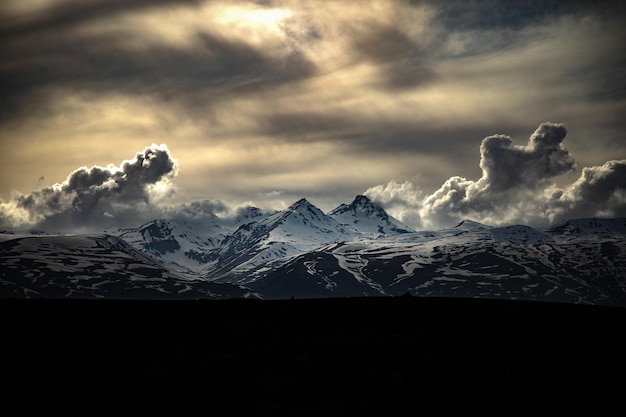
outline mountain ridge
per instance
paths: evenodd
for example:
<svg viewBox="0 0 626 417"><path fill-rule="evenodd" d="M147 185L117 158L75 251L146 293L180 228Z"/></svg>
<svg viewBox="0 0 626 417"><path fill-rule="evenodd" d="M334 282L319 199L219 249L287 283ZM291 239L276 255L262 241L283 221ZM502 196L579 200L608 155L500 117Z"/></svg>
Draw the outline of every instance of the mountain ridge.
<svg viewBox="0 0 626 417"><path fill-rule="evenodd" d="M626 219L572 219L552 226L537 228L524 225L490 226L467 219L449 228L427 231L415 231L408 228L365 196L357 195L352 202L325 213L304 198L299 199L284 210L264 213L254 208L247 208L238 225L234 222L223 225L216 217L203 224L170 219L156 219L137 228L122 229L116 238L129 247L123 258L123 265L147 263L160 270L174 281L182 279L198 284L228 284L268 299L352 296L390 296L408 294L423 296L451 296L537 300L626 306ZM105 270L106 259L88 259L88 250L80 256L66 250L64 260L42 247L36 265L17 261L18 254L5 242L29 235L11 235L0 233L0 261L11 268L22 267L24 276L40 276L45 282L47 267L52 280L59 280L57 268L65 262L91 266L88 270L96 274ZM134 276L126 270L116 270L118 274L132 281Z"/></svg>
<svg viewBox="0 0 626 417"><path fill-rule="evenodd" d="M233 285L215 283L193 279L165 266L157 259L146 253L136 249L119 237L105 234L92 235L41 235L4 237L0 243L0 263L2 270L0 281L0 298L102 298L125 299L187 299L210 298L235 298L255 296L249 289Z"/></svg>
<svg viewBox="0 0 626 417"><path fill-rule="evenodd" d="M412 232L413 230L403 223L390 215L379 205L374 202L364 195L357 195L351 204L342 204L328 213L328 215L334 218L342 224L353 227L362 234L369 234L373 237Z"/></svg>

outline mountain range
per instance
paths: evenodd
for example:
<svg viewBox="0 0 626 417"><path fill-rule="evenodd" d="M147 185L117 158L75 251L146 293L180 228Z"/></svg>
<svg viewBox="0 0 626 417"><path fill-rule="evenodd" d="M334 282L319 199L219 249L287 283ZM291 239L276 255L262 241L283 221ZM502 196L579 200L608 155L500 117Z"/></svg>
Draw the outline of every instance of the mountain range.
<svg viewBox="0 0 626 417"><path fill-rule="evenodd" d="M216 298L254 297L268 299L399 295L498 298L626 306L626 219L575 219L545 228L535 228L523 225L492 227L465 219L453 228L429 231L416 231L389 215L382 207L360 194L352 202L325 213L303 198L282 211L266 212L252 207L236 219L227 221L214 215L200 225L177 219L157 219L134 228L121 229L113 233L93 235L36 235L14 231L0 234L0 297Z"/></svg>

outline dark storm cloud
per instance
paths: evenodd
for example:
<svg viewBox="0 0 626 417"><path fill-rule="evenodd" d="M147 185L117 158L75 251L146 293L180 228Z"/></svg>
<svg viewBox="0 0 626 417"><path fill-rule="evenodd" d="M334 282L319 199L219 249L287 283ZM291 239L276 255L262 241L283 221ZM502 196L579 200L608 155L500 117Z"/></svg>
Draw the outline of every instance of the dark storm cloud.
<svg viewBox="0 0 626 417"><path fill-rule="evenodd" d="M203 0L116 0L80 1L73 0L53 4L37 13L30 13L25 17L0 18L0 39L4 38L21 37L43 34L65 29L69 26L86 23L115 15L169 6L200 4Z"/></svg>
<svg viewBox="0 0 626 417"><path fill-rule="evenodd" d="M432 81L435 76L433 69L428 64L428 56L424 47L412 39L399 28L389 25L372 24L365 32L358 32L354 35L353 44L353 50L356 54L357 59L362 59L370 61L377 65L383 88L392 89L403 89L416 87Z"/></svg>
<svg viewBox="0 0 626 417"><path fill-rule="evenodd" d="M535 24L545 19L571 12L575 2L565 2L561 0L528 0L520 1L516 0L504 2L493 0L465 1L448 1L438 6L437 20L452 30L497 29L505 28L518 29L528 25Z"/></svg>
<svg viewBox="0 0 626 417"><path fill-rule="evenodd" d="M430 125L422 120L397 120L384 114L365 117L360 114L334 114L303 110L291 112L287 111L265 114L258 117L259 132L276 140L306 143L331 140L336 144L346 146L355 153L384 155L410 152L425 155L448 155L452 145L461 155L478 155L475 143L467 138L484 137L490 128L476 124L455 124L453 120L447 126ZM510 121L513 131L517 126Z"/></svg>
<svg viewBox="0 0 626 417"><path fill-rule="evenodd" d="M561 124L544 123L532 134L526 146L516 146L510 137L503 135L496 135L485 138L480 145L481 155L480 166L483 172L483 176L478 183L487 191L492 192L505 191L518 187L535 187L545 180L573 170L575 166L574 160L567 150L561 144L567 133L565 126Z"/></svg>
<svg viewBox="0 0 626 417"><path fill-rule="evenodd" d="M584 153L584 166L600 165L608 159L623 159L624 147L620 141L624 93L624 15L604 2L516 1L447 1L299 2L91 1L70 1L39 9L29 6L30 14L14 11L15 17L0 21L0 145L21 172L3 167L0 193L33 185L22 178L65 178L67 168L43 168L32 157L39 141L48 140L47 150L81 139L111 155L118 143L165 137L186 165L178 180L195 199L219 192L226 201L245 201L254 196L278 204L276 197L258 191L302 189L328 201L340 190L359 189L390 179L397 181L376 191L392 205L402 203L405 213L420 200L415 218L427 224L446 224L460 217L499 222L565 212L580 204L573 189L556 190L552 180L573 168L573 158L562 145L566 130L546 124L526 144L516 145L511 138L525 137L542 120L563 120L576 133L569 137L568 148ZM20 210L45 206L61 220L79 192L65 193L51 187L25 196ZM76 188L102 188L112 180L103 167L75 175ZM202 218L220 210L216 199L178 207L181 216ZM79 204L121 219L121 205L104 209L105 200L86 193ZM41 158L63 167L78 154L68 155L41 154ZM417 177L424 192L403 181ZM622 192L618 188L608 200L618 201ZM142 195L142 190L127 186L129 194ZM83 147L72 146L72 152L83 152Z"/></svg>
<svg viewBox="0 0 626 417"><path fill-rule="evenodd" d="M31 27L27 25L19 31L21 36L0 37L0 51L4 60L0 67L0 99L5 104L0 114L1 119L10 116L28 116L23 112L46 108L55 97L51 96L51 89L67 91L80 91L99 94L114 92L135 95L142 94L154 96L163 102L182 104L191 115L198 111L198 105L210 106L212 102L235 94L248 92L311 76L315 71L315 66L300 50L294 49L280 56L253 46L244 41L209 31L197 31L192 38L192 46L149 42L134 48L128 48L128 34L121 32L80 33L73 30L73 24L85 23L82 18L95 18L98 14L85 6L86 10L45 19ZM132 12L116 2L111 6L96 3L95 8L106 9L109 14ZM57 29L48 33L43 29L51 27Z"/></svg>
<svg viewBox="0 0 626 417"><path fill-rule="evenodd" d="M173 177L176 173L177 164L164 145L158 146L154 145L136 154L134 159L125 161L119 166L80 168L71 173L63 183L59 184L16 197L0 206L0 224L5 227L35 224L39 227L48 230L65 230L77 228L102 226L111 223L111 218L120 223L138 218L143 215L152 215L157 209L151 206L154 193L150 186Z"/></svg>
<svg viewBox="0 0 626 417"><path fill-rule="evenodd" d="M549 201L552 215L555 220L561 220L569 218L602 216L603 217L626 217L626 160L614 160L607 162L601 166L587 167L583 168L580 178L567 189L563 190L557 189L553 194L553 199Z"/></svg>
<svg viewBox="0 0 626 417"><path fill-rule="evenodd" d="M577 181L563 189L555 187L551 179L575 169L574 157L562 146L568 129L562 124L546 122L538 127L524 146L515 145L510 137L503 135L492 135L482 140L480 165L483 175L476 181L454 176L445 181L439 189L422 199L420 190L415 189L410 183L398 184L393 181L384 186L371 187L364 193L380 203L402 220L417 228L433 228L448 227L463 219L470 219L494 225L517 223L544 225L572 218L591 217L626 217L626 160L610 161L601 166L585 167Z"/></svg>
<svg viewBox="0 0 626 417"><path fill-rule="evenodd" d="M243 222L250 222L254 220L254 217L264 213L273 213L274 211L268 211L257 208L252 203L248 202L242 205L232 206L219 199L204 199L163 207L163 215L168 218L182 221L194 227L201 228L211 227L216 224L227 228L236 228Z"/></svg>
<svg viewBox="0 0 626 417"><path fill-rule="evenodd" d="M215 218L215 213L224 213L229 211L230 209L223 201L215 199L206 199L204 200L200 200L183 203L171 208L169 213L172 218L190 221L206 221Z"/></svg>
<svg viewBox="0 0 626 417"><path fill-rule="evenodd" d="M518 215L515 211L521 201L536 190L546 186L549 179L573 170L575 166L573 158L561 144L567 133L565 125L547 122L540 125L530 137L527 145L523 146L514 145L510 137L503 135L495 135L487 137L481 143L481 153L480 166L482 170L482 177L476 182L459 177L452 177L438 190L425 199L422 210L422 217L429 219L434 223L449 223L451 219L457 219L469 216L481 216L481 219L496 217L502 213Z"/></svg>
<svg viewBox="0 0 626 417"><path fill-rule="evenodd" d="M527 26L537 25L565 15L586 15L593 14L603 16L615 16L626 11L625 3L612 0L576 0L572 1L552 0L514 0L510 1L486 0L455 0L442 2L436 1L415 2L435 4L437 10L436 19L449 30L476 30L521 29Z"/></svg>

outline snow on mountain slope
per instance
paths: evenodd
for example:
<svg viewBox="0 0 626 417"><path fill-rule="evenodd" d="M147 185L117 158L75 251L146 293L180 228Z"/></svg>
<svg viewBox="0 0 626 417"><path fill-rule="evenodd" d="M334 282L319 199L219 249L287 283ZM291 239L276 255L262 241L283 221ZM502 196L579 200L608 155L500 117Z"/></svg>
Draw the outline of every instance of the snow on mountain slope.
<svg viewBox="0 0 626 417"><path fill-rule="evenodd" d="M552 227L546 228L546 233L550 235L556 240L563 242L578 239L582 237L589 239L613 239L617 237L623 238L626 234L626 218L607 219L587 218L580 219L568 220Z"/></svg>
<svg viewBox="0 0 626 417"><path fill-rule="evenodd" d="M384 223L384 215L358 195L352 204L340 206L327 215L303 198L284 210L273 214L241 216L245 223L229 234L229 226L208 222L202 228L172 220L155 220L135 229L120 231L123 239L104 234L95 236L62 236L22 233L0 235L0 296L119 297L178 297L247 296L251 290L265 298L359 296L412 294L422 296L451 296L537 300L626 306L626 219L579 219L542 229L520 225L492 227L466 220L451 228L433 231L401 231L394 222ZM234 283L246 286L219 286L219 283Z"/></svg>
<svg viewBox="0 0 626 417"><path fill-rule="evenodd" d="M549 235L537 229L528 226L520 225L511 225L513 226L495 227L478 227L464 230L457 234L449 233L448 235L456 236L456 239L459 244L466 241L469 243L476 242L504 242L514 244L535 244L554 243L554 239Z"/></svg>
<svg viewBox="0 0 626 417"><path fill-rule="evenodd" d="M465 220L453 227L437 230L427 230L411 232L396 235L380 237L377 239L383 242L393 242L398 243L405 242L409 243L424 242L439 239L450 236L460 236L457 238L461 239L464 233L475 230L475 233L481 233L484 235L484 239L492 239L487 231L492 228L473 221Z"/></svg>
<svg viewBox="0 0 626 417"><path fill-rule="evenodd" d="M201 280L190 279L167 268L151 257L135 249L119 238L111 235L39 236L13 236L13 238L2 239L0 243L0 263L2 267L0 275L0 297L89 298L223 298L245 297L253 294L249 290L234 285L216 284Z"/></svg>
<svg viewBox="0 0 626 417"><path fill-rule="evenodd" d="M349 268L341 267L339 258L324 250L316 250L292 258L261 278L250 283L250 288L254 287L257 292L262 293L264 298L271 299L284 299L292 297L301 298L314 298L389 295L381 291L378 284L362 277Z"/></svg>
<svg viewBox="0 0 626 417"><path fill-rule="evenodd" d="M495 241L506 242L514 244L529 244L533 245L542 244L554 243L553 238L539 230L528 226L520 225L513 225L511 226L490 228L488 231L493 237Z"/></svg>
<svg viewBox="0 0 626 417"><path fill-rule="evenodd" d="M327 214L347 227L353 228L356 233L362 234L373 237L392 235L413 232L410 228L398 220L387 214L383 208L373 202L367 197L363 195L357 195L351 204L342 204Z"/></svg>
<svg viewBox="0 0 626 417"><path fill-rule="evenodd" d="M412 233L366 241L327 245L316 252L298 256L250 284L251 288L263 292L265 297L276 298L320 296L324 293L329 297L351 293L355 295L368 294L374 291L381 295L397 295L408 293L425 296L451 296L538 300L626 306L626 240L619 236L598 241L597 236L572 238L564 243L558 243L544 232L524 226L494 228L479 227L454 233L454 228L440 232ZM277 281L290 282L288 288Z"/></svg>
<svg viewBox="0 0 626 417"><path fill-rule="evenodd" d="M209 264L202 271L203 276L212 279L228 282L246 282L255 278L253 271L265 263L278 261L282 262L288 257L306 252L328 243L349 240L355 237L355 233L340 224L334 219L324 213L305 199L300 199L286 209L257 222L253 222L242 226L224 240L220 247L208 253Z"/></svg>
<svg viewBox="0 0 626 417"><path fill-rule="evenodd" d="M207 262L207 253L219 246L225 238L243 224L261 220L276 212L267 212L255 207L247 206L239 209L236 216L225 218L214 215L200 222L196 220L192 222L178 219L159 219L148 222L136 228L128 228L119 230L116 235L122 238L135 248L151 255L162 261L170 267L186 273L194 273L201 269Z"/></svg>
<svg viewBox="0 0 626 417"><path fill-rule="evenodd" d="M183 221L157 219L135 228L121 229L117 235L135 248L162 260L187 269L198 270L205 262L204 257L206 252L217 247L226 236L227 231L215 221L205 223L199 226L192 226Z"/></svg>
<svg viewBox="0 0 626 417"><path fill-rule="evenodd" d="M259 221L278 212L276 211L265 211L253 206L246 206L238 210L238 214L234 217L234 221L231 223L222 222L223 225L230 224L233 232L237 228L243 224L249 223L253 221Z"/></svg>

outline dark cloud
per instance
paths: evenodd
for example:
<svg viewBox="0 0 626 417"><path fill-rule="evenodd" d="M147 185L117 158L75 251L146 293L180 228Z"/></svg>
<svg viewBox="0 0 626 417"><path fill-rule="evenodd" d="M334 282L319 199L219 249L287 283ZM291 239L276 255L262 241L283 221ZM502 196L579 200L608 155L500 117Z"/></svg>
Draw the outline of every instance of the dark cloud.
<svg viewBox="0 0 626 417"><path fill-rule="evenodd" d="M412 152L429 155L449 153L451 146L463 155L472 154L478 155L474 143L467 138L483 136L490 129L477 123L473 125L469 124L457 125L452 121L446 126L430 125L421 120L396 120L383 114L366 117L359 113L337 112L338 113L300 110L298 111L277 111L260 115L257 120L259 132L269 137L290 142L314 142L331 140L335 143L349 146L350 150L360 153L383 154Z"/></svg>
<svg viewBox="0 0 626 417"><path fill-rule="evenodd" d="M229 206L221 200L213 199L214 200L205 199L203 200L198 200L180 204L169 209L169 216L175 219L190 221L195 221L202 222L216 218L216 213L226 213L230 211Z"/></svg>
<svg viewBox="0 0 626 417"><path fill-rule="evenodd" d="M290 190L276 179L301 177L327 201L358 183L363 188L375 177L394 178L401 182L377 191L382 195L397 193L387 201L408 213L415 204L415 190L399 185L417 172L425 191L413 218L428 224L447 224L462 216L497 222L552 215L598 212L582 206L592 193L591 179L577 188L557 190L551 181L574 168L573 158L563 146L565 127L546 123L524 145L516 145L511 138L528 136L528 121L564 120L575 133L568 139L568 148L584 154L584 166L600 165L608 159L623 159L624 147L621 143L624 84L624 5L587 1L452 1L384 2L368 8L348 1L345 14L338 13L341 3L318 1L305 5L289 1L242 3L148 0L82 2L70 0L31 13L0 18L0 135L0 146L16 160L25 179L59 174L28 160L35 142L49 137L54 146L80 136L98 146L115 146L101 139L115 130L118 138L165 137L176 151L193 155L185 172L208 173L222 180L207 184L195 177L184 186L194 186L193 195L223 190L228 199L246 200L261 190ZM42 189L11 201L24 217L70 222L66 208L76 206L79 213L95 213L104 218L131 218L132 209L122 212L127 196L140 196L137 203L158 214L147 176L116 187L117 200L102 190L117 182L116 169L96 167L75 172L64 185ZM215 199L181 206L178 215L201 218L220 208ZM210 168L200 153L210 148L228 155ZM6 174L12 170L6 167L2 191L27 186ZM615 189L604 203L619 212L620 188ZM620 169L591 167L598 179ZM324 161L310 156L320 149L329 150ZM372 160L365 177L357 168ZM327 184L335 168L340 174ZM55 157L47 153L40 158L50 161ZM269 140L279 142L267 151ZM486 138L479 149L476 139Z"/></svg>
<svg viewBox="0 0 626 417"><path fill-rule="evenodd" d="M47 230L62 231L85 228L97 228L114 222L119 224L130 223L134 225L139 217L153 215L161 209L154 205L153 198L160 192L150 187L176 175L177 163L170 155L166 147L154 145L136 154L134 159L125 161L119 166L80 168L71 173L63 183L21 195L1 204L0 223L3 227L33 226Z"/></svg>
<svg viewBox="0 0 626 417"><path fill-rule="evenodd" d="M566 125L547 122L540 125L530 137L528 143L523 146L514 145L511 137L503 135L492 135L482 140L480 165L483 172L481 178L476 181L457 176L448 179L433 193L421 198L421 192L409 183L398 184L393 181L384 186L371 187L366 193L407 224L417 228L437 228L450 226L462 219L470 219L494 225L517 223L544 225L572 218L591 217L626 217L626 160L609 161L603 165L583 168L580 178L565 189L556 188L550 179L575 169L574 158L562 145L567 133Z"/></svg>
<svg viewBox="0 0 626 417"><path fill-rule="evenodd" d="M255 217L265 214L274 212L260 209L249 203L245 203L242 205L232 206L219 199L203 199L174 205L163 208L163 214L168 218L183 221L188 224L199 229L207 228L211 228L217 225L224 228L225 234L228 229L235 229L241 224L253 221Z"/></svg>
<svg viewBox="0 0 626 417"><path fill-rule="evenodd" d="M520 212L528 209L522 204L536 191L546 187L550 179L575 169L573 156L561 145L567 132L564 125L548 122L540 125L530 137L526 146L515 145L510 137L503 135L487 136L481 143L481 153L480 166L482 170L482 176L477 182L459 177L452 177L437 191L425 198L422 209L422 218L428 219L434 225L450 223L466 217L477 218L481 220L500 221L503 215L508 222L508 216L517 217L524 214ZM535 216L537 212L530 212L527 216Z"/></svg>
<svg viewBox="0 0 626 417"><path fill-rule="evenodd" d="M486 192L494 192L505 191L519 187L525 187L534 188L546 180L573 170L575 166L573 158L561 144L567 133L565 126L561 124L544 123L532 134L526 146L516 146L510 137L503 135L496 135L485 138L481 144L481 155L480 166L483 172L483 177L476 183Z"/></svg>
<svg viewBox="0 0 626 417"><path fill-rule="evenodd" d="M48 27L63 19L53 17L50 23L24 27L25 37L0 37L0 52L4 59L0 67L0 99L5 105L0 112L0 118L23 116L34 110L45 110L50 101L56 99L52 92L73 92L78 91L99 94L116 93L153 96L162 102L182 104L188 114L197 114L201 105L207 111L212 103L237 94L245 94L310 76L315 73L315 65L300 51L294 47L280 55L254 46L246 42L214 32L200 31L191 36L191 45L179 46L146 40L141 47L129 47L129 35L123 31L84 33L73 30L72 24L82 23L81 16L96 17L85 11L67 18L69 26L60 25L58 29L49 33L42 32L41 26ZM109 14L130 11L118 5L111 7ZM110 7L98 4L102 8Z"/></svg>
<svg viewBox="0 0 626 417"><path fill-rule="evenodd" d="M587 167L583 168L580 178L568 188L564 190L559 189L555 190L549 203L551 214L554 220L563 220L568 218L587 217L626 217L626 160L614 160L607 162L601 166Z"/></svg>
<svg viewBox="0 0 626 417"><path fill-rule="evenodd" d="M566 76L577 84L596 84L602 91L594 91L593 94L610 95L617 85L622 93L624 84L620 75L621 70L616 70L616 66L604 61L615 62L624 58L621 52L625 34L626 3L610 0L580 0L572 1L550 0L531 0L509 1L487 0L455 0L443 2L435 1L416 2L429 4L434 11L432 22L432 27L437 29L437 34L431 46L433 54L448 58L452 57L487 56L524 45L531 45L546 41L546 28L557 27L565 21L568 29L573 33L579 30L590 33L585 27L591 22L596 22L603 27L602 31L614 33L615 37L601 40L595 51L586 51L583 45L579 49L580 57L586 57L590 65L580 71L576 69ZM446 47L450 41L457 42L461 40L463 47L450 50ZM614 78L614 83L606 89L601 85L607 78ZM569 73L568 68L564 67L562 72ZM600 52L599 56L591 56L595 52Z"/></svg>
<svg viewBox="0 0 626 417"><path fill-rule="evenodd" d="M357 58L368 60L376 64L382 81L381 87L388 89L403 89L415 87L428 83L435 78L435 73L429 65L425 48L405 34L400 28L388 25L382 25L374 23L370 25L364 33L360 31L354 35L353 48Z"/></svg>
<svg viewBox="0 0 626 417"><path fill-rule="evenodd" d="M476 0L474 1L450 1L439 4L437 16L438 21L451 30L499 29L504 28L519 29L529 25L536 24L545 19L571 12L573 2L564 2L560 0L531 0L502 2L495 0Z"/></svg>
<svg viewBox="0 0 626 417"><path fill-rule="evenodd" d="M55 31L63 30L76 25L117 15L124 14L162 7L184 5L196 5L204 0L93 0L87 1L71 0L52 4L36 13L29 13L25 16L0 16L0 39L21 38L36 35L48 35Z"/></svg>
<svg viewBox="0 0 626 417"><path fill-rule="evenodd" d="M489 30L508 29L517 30L529 26L538 25L565 15L585 15L594 14L604 16L618 15L625 12L626 8L622 2L611 0L577 0L573 1L551 0L514 0L505 2L497 0L454 0L443 2L436 1L416 2L419 3L430 3L437 9L436 20L450 30Z"/></svg>

